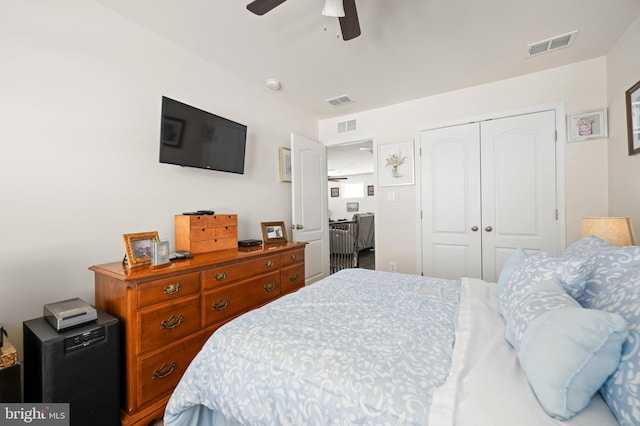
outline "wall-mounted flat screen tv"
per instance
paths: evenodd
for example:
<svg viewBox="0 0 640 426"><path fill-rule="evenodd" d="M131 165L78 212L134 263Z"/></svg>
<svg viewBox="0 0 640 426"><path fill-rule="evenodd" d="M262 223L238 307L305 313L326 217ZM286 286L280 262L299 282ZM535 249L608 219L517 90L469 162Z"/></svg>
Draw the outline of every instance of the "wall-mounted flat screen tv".
<svg viewBox="0 0 640 426"><path fill-rule="evenodd" d="M165 163L240 174L244 173L247 126L241 124L163 96L162 101L161 135L160 148L160 163Z"/></svg>

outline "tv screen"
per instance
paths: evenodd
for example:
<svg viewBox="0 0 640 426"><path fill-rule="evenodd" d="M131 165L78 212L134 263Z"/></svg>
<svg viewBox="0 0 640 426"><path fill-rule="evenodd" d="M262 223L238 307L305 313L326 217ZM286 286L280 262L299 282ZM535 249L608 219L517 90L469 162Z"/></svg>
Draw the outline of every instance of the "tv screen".
<svg viewBox="0 0 640 426"><path fill-rule="evenodd" d="M161 135L160 150L160 162L165 163L242 174L244 170L246 139L246 126L163 96L162 103Z"/></svg>

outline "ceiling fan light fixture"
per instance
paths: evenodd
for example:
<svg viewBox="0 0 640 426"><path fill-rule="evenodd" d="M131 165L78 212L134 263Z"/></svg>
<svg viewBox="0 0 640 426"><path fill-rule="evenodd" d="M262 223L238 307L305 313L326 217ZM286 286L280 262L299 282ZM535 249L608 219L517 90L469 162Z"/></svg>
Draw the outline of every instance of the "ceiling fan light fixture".
<svg viewBox="0 0 640 426"><path fill-rule="evenodd" d="M322 15L332 17L344 17L345 13L343 4L343 0L326 0L322 11Z"/></svg>

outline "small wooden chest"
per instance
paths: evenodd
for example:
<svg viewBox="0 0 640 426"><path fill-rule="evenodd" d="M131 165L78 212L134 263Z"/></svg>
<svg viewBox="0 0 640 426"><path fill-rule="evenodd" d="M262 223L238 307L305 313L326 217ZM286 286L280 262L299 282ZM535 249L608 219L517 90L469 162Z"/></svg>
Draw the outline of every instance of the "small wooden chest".
<svg viewBox="0 0 640 426"><path fill-rule="evenodd" d="M175 238L176 250L183 250L195 254L232 249L237 249L237 215L233 214L216 214L212 215L175 215Z"/></svg>

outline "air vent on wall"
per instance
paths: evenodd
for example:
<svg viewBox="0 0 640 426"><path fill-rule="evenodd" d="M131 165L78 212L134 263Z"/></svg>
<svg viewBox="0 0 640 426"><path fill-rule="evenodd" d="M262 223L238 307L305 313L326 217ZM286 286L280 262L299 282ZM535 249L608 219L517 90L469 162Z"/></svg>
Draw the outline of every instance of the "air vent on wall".
<svg viewBox="0 0 640 426"><path fill-rule="evenodd" d="M328 99L325 101L329 103L333 106L339 106L353 102L349 97L347 94Z"/></svg>
<svg viewBox="0 0 640 426"><path fill-rule="evenodd" d="M561 48L567 47L573 44L577 35L578 30L551 38L527 45L527 56L534 56L540 54L545 53Z"/></svg>
<svg viewBox="0 0 640 426"><path fill-rule="evenodd" d="M337 133L342 133L351 132L356 130L356 120L355 119L336 123L337 124Z"/></svg>

